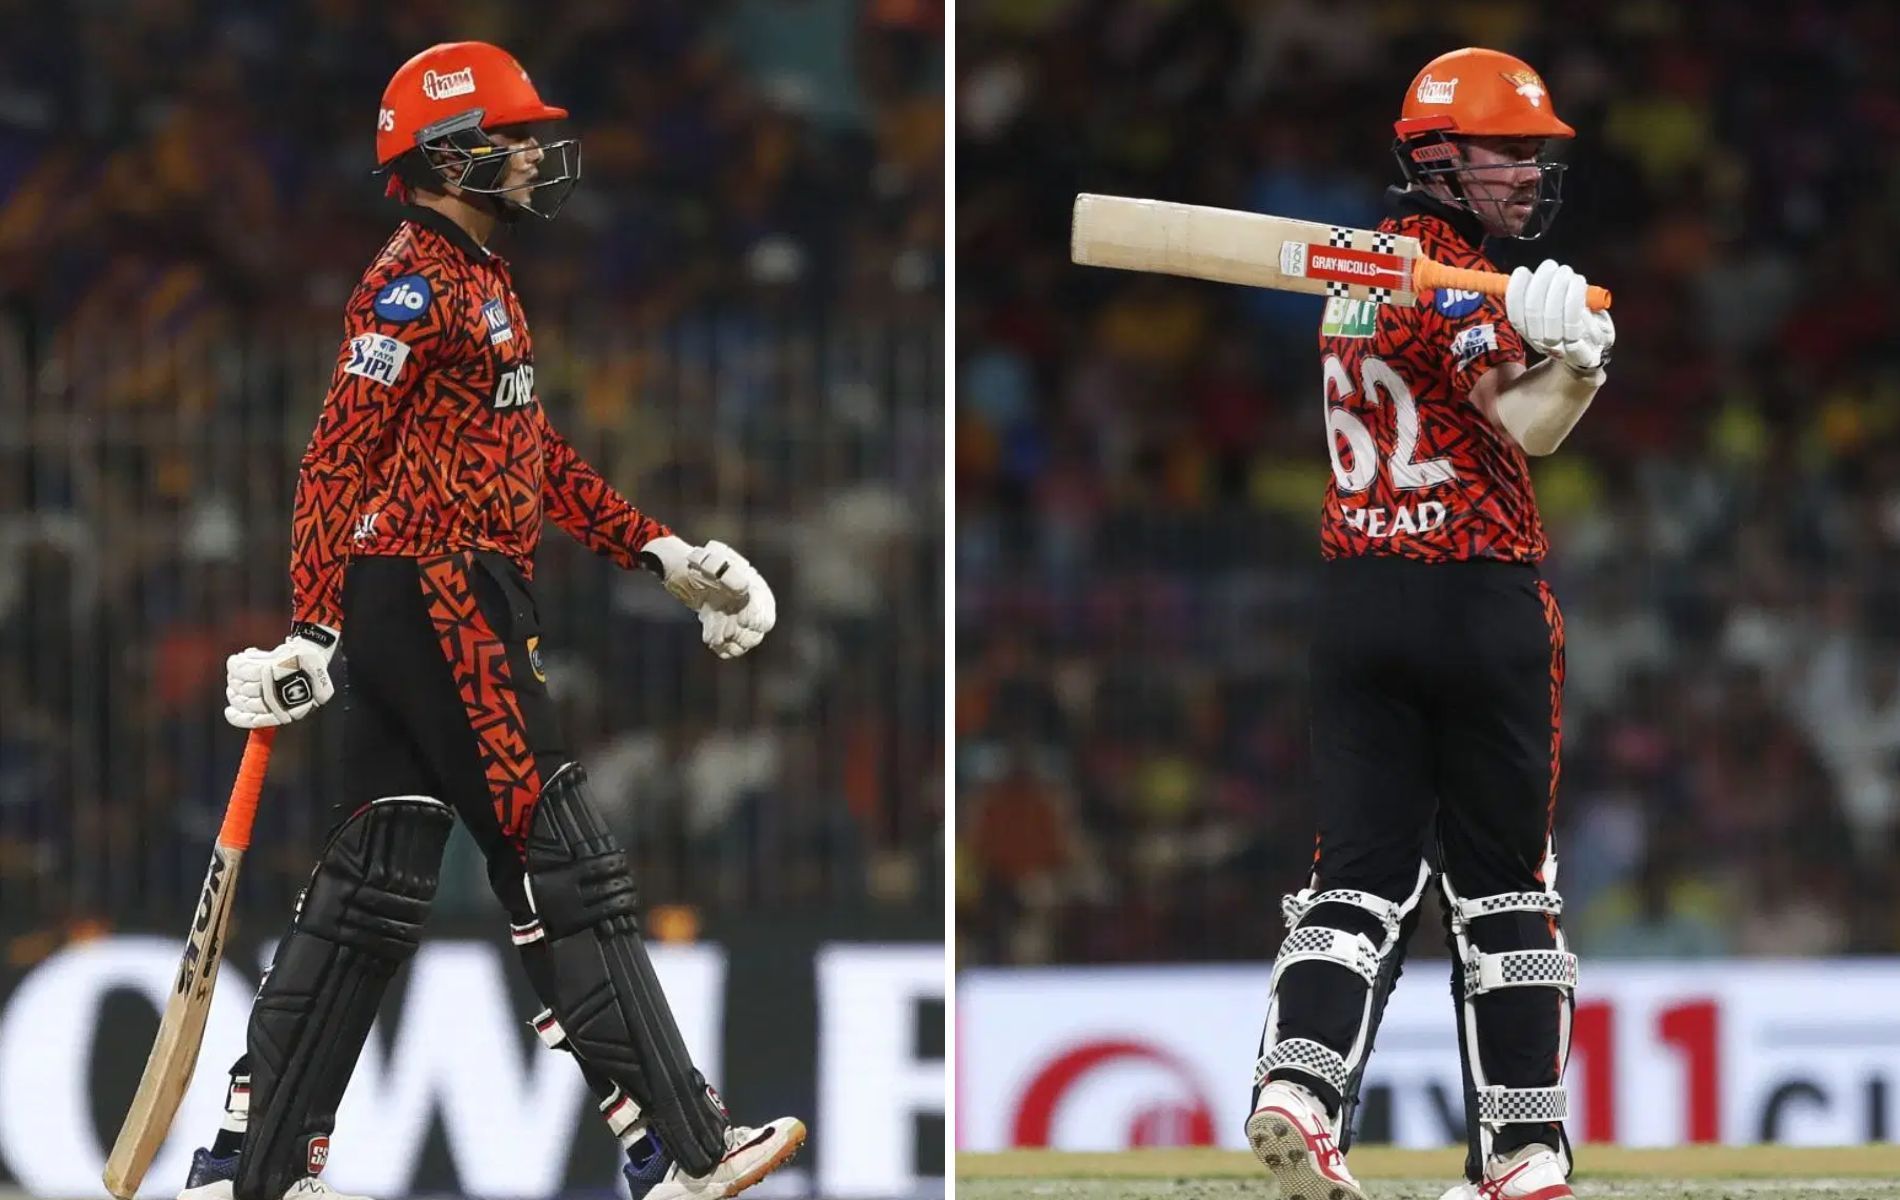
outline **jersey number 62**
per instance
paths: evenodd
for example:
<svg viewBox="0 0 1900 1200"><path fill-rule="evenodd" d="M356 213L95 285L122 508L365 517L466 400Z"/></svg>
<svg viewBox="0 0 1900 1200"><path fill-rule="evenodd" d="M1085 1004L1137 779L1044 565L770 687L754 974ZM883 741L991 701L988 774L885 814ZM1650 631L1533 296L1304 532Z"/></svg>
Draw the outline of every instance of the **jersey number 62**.
<svg viewBox="0 0 1900 1200"><path fill-rule="evenodd" d="M1445 484L1457 476L1449 458L1414 461L1420 430L1416 401L1400 376L1383 359L1368 355L1360 365L1357 390L1351 373L1337 355L1327 355L1322 366L1328 451L1339 492L1357 494L1370 486L1380 468L1377 441L1368 426L1344 405L1355 395L1362 395L1374 406L1389 401L1394 427L1396 444L1386 466L1393 486L1406 491ZM1343 437L1349 451L1350 465L1342 461L1340 442Z"/></svg>

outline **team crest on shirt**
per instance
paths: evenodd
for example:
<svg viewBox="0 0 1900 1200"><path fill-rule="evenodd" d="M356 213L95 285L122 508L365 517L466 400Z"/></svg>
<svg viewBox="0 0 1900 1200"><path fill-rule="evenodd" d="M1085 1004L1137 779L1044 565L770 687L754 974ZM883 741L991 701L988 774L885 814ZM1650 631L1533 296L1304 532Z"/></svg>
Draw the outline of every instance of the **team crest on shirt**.
<svg viewBox="0 0 1900 1200"><path fill-rule="evenodd" d="M512 340L514 334L504 301L498 297L486 302L482 309L482 314L488 330L491 345L499 345Z"/></svg>

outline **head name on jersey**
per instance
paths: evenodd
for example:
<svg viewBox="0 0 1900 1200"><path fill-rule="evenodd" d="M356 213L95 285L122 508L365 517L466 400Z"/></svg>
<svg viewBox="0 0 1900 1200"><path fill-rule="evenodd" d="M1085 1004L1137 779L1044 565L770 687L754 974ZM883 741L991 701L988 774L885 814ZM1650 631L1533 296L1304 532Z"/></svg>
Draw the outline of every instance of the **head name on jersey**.
<svg viewBox="0 0 1900 1200"><path fill-rule="evenodd" d="M375 315L386 322L405 323L419 317L427 310L432 298L432 291L426 278L419 274L409 274L391 281L378 294L373 305Z"/></svg>
<svg viewBox="0 0 1900 1200"><path fill-rule="evenodd" d="M481 311L489 333L491 345L499 345L512 339L513 335L512 327L504 301L498 297L486 302Z"/></svg>
<svg viewBox="0 0 1900 1200"><path fill-rule="evenodd" d="M1466 316L1473 312L1482 304L1483 298L1479 292L1454 289L1438 289L1435 294L1434 305L1442 315L1454 318Z"/></svg>

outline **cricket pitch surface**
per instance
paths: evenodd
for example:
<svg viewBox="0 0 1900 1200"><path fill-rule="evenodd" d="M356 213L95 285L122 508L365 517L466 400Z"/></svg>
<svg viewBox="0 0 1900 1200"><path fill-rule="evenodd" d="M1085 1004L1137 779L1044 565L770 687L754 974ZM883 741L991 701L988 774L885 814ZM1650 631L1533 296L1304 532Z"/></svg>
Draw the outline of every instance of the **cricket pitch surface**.
<svg viewBox="0 0 1900 1200"><path fill-rule="evenodd" d="M1702 1146L1650 1149L1584 1146L1571 1184L1580 1200L1768 1200L1900 1200L1900 1145L1864 1145L1825 1149L1770 1146ZM1264 1169L1245 1151L1193 1148L1091 1153L1028 1151L957 1155L957 1200L1276 1200L1279 1194ZM1370 1146L1354 1150L1347 1161L1371 1200L1436 1200L1461 1177L1463 1149L1422 1151Z"/></svg>

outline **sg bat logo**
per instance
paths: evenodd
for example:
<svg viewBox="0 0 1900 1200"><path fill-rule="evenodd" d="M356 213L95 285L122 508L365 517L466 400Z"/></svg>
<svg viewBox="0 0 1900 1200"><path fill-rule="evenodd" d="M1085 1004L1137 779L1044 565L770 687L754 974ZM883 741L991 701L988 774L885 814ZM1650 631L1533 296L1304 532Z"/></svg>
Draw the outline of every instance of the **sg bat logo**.
<svg viewBox="0 0 1900 1200"><path fill-rule="evenodd" d="M221 895L225 882L226 861L223 851L214 853L201 896L199 908L183 954L174 992L181 995L190 990L193 978L198 975L201 958L214 964L218 959L215 935L208 945L203 943L212 924L214 914L221 904Z"/></svg>

